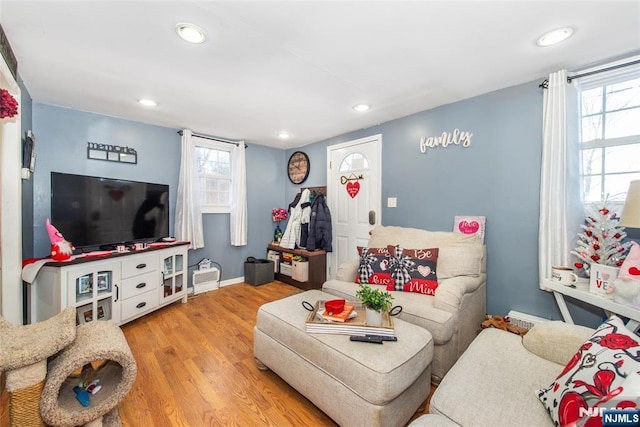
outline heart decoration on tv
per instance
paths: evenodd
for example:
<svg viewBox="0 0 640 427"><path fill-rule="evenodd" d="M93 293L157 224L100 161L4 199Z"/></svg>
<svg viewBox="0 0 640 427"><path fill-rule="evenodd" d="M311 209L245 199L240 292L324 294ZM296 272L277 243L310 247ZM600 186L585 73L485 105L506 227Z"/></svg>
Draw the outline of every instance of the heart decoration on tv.
<svg viewBox="0 0 640 427"><path fill-rule="evenodd" d="M359 180L364 179L362 175L356 176L355 174L351 174L349 177L343 176L340 177L340 181L345 187L347 192L351 198L355 198L359 192L360 188Z"/></svg>

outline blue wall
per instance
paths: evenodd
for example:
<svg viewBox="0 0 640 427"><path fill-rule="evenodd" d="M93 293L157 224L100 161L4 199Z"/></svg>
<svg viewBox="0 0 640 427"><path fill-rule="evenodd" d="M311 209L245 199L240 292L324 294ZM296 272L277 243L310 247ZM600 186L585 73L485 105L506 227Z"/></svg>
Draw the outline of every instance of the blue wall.
<svg viewBox="0 0 640 427"><path fill-rule="evenodd" d="M161 127L39 103L33 103L33 120L36 137L37 165L33 183L33 213L34 257L48 256L50 244L44 225L50 214L50 175L51 171L160 183L170 185L170 231L172 235L180 161L180 137L175 129ZM243 276L243 261L248 256L264 256L267 243L271 241L273 234L270 212L274 205L283 203L284 178L278 166L284 163L284 151L251 145L246 152L249 219L249 234L247 247L230 247L228 214L204 214L205 249L189 252L189 264L193 265L206 256L223 266L222 280ZM86 159L87 141L131 147L137 150L139 163L135 165Z"/></svg>
<svg viewBox="0 0 640 427"><path fill-rule="evenodd" d="M486 230L488 288L487 307L488 313L504 315L511 309L547 318L562 319L551 294L540 290L538 284L538 232L542 121L542 93L536 81L490 93L395 120L373 127L315 143L299 149L309 154L312 165L310 176L304 186L326 185L326 146L382 133L382 224L407 226L432 230L451 231L455 215L483 215L487 217ZM433 148L422 154L419 149L420 136L437 136L455 129L473 132L470 147L454 146ZM577 323L595 326L599 324L601 313L589 306L568 304ZM287 200L291 201L300 188L288 183L286 193ZM397 208L386 208L387 197L397 197ZM286 159L294 150L288 150Z"/></svg>
<svg viewBox="0 0 640 427"><path fill-rule="evenodd" d="M494 314L505 314L511 309L548 318L561 319L560 314L551 294L538 289L537 235L538 231L542 112L542 93L536 81L483 95L298 148L311 156L311 172L304 186L326 186L326 146L380 133L383 139L382 198L385 207L387 197L398 197L398 208L382 208L382 224L451 231L454 215L485 215L487 219L486 235L488 282L487 310ZM43 224L50 210L49 174L50 170L171 184L171 208L174 213L181 141L175 130L36 103L33 108L38 157L34 189L34 256L45 256L50 245ZM270 218L271 208L287 206L301 188L287 181L285 165L294 149L286 151L250 144L247 150L247 173L249 216L249 245L244 247L229 246L229 215L204 215L205 249L189 252L191 266L206 257L223 265L223 279L243 276L243 260L248 256L264 256L266 242L271 241L274 226ZM139 154L138 166L86 160L86 141L107 143L135 147ZM429 149L426 154L419 153L420 136L434 136L457 129L474 133L470 147L453 146ZM602 313L587 304L569 302L569 308L577 323L596 326Z"/></svg>

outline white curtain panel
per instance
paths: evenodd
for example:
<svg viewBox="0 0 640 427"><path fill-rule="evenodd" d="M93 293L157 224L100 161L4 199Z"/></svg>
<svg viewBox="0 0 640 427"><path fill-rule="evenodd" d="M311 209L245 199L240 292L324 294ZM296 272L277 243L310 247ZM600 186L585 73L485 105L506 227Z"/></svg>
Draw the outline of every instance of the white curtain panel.
<svg viewBox="0 0 640 427"><path fill-rule="evenodd" d="M196 174L195 155L192 132L186 128L182 133L181 148L181 159L179 180L177 198L175 222L175 233L177 239L190 242L189 249L196 249L204 247L204 241L198 182Z"/></svg>
<svg viewBox="0 0 640 427"><path fill-rule="evenodd" d="M580 223L584 218L580 192L580 152L578 132L578 95L576 87L567 83L567 73L565 69L549 75L548 86L543 95L543 129L540 201L539 236L539 286L545 290L541 279L550 278L552 266L565 266L572 267L573 263L570 252L574 248Z"/></svg>
<svg viewBox="0 0 640 427"><path fill-rule="evenodd" d="M232 195L230 217L230 240L232 246L243 246L247 245L247 232L248 228L247 209L246 172L245 149L245 142L240 140L232 152L233 159L232 162Z"/></svg>

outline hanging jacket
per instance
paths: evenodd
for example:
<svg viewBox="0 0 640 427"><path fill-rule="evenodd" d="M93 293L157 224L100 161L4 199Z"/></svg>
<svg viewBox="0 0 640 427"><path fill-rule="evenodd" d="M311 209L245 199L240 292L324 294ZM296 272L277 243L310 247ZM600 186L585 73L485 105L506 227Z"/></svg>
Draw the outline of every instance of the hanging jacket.
<svg viewBox="0 0 640 427"><path fill-rule="evenodd" d="M326 203L326 198L322 195L317 195L311 208L311 217L309 225L309 233L306 246L307 251L322 250L328 252L332 252L332 227L330 211Z"/></svg>
<svg viewBox="0 0 640 427"><path fill-rule="evenodd" d="M281 248L294 249L300 241L303 213L303 206L310 210L309 199L310 191L306 188L303 192L298 194L294 200L289 206L290 210L290 216L284 233L280 243Z"/></svg>

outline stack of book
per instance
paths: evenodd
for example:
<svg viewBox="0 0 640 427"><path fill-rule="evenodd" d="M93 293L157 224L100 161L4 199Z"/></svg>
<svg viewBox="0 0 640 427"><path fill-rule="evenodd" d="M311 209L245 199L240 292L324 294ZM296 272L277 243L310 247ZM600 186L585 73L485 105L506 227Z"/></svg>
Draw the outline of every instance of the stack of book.
<svg viewBox="0 0 640 427"><path fill-rule="evenodd" d="M324 310L320 309L321 315L325 320L343 323L349 319L356 316L358 314L356 313L352 316L354 313L354 305L349 302L345 302L344 307L342 312L335 314L329 311L325 308Z"/></svg>
<svg viewBox="0 0 640 427"><path fill-rule="evenodd" d="M306 320L306 332L311 333L341 334L348 335L378 335L392 337L396 336L393 323L393 319L388 312L382 314L382 325L376 326L368 325L366 322L365 309L361 302L346 302L343 312L337 315L328 315L324 306L324 301L317 301L313 309L310 313ZM349 312L344 317L344 321L342 318L344 312Z"/></svg>

